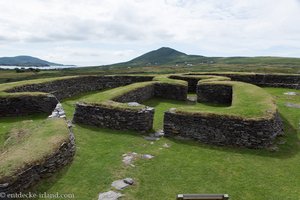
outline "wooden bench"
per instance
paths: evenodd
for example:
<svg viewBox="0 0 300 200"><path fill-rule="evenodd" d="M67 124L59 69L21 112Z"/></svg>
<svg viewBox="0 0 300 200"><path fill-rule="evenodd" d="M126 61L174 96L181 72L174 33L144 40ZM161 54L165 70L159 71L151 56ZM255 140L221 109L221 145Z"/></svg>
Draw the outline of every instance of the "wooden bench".
<svg viewBox="0 0 300 200"><path fill-rule="evenodd" d="M178 194L177 196L177 200L228 200L229 198L228 194Z"/></svg>

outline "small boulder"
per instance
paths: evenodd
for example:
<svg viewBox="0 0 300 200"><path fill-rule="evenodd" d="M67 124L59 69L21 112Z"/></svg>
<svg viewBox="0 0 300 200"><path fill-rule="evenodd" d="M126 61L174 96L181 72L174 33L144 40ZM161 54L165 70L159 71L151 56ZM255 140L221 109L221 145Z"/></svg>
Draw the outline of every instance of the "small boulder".
<svg viewBox="0 0 300 200"><path fill-rule="evenodd" d="M124 182L130 185L133 185L134 184L134 180L131 178L127 178L123 179Z"/></svg>
<svg viewBox="0 0 300 200"><path fill-rule="evenodd" d="M165 148L170 148L170 145L166 143L162 146Z"/></svg>
<svg viewBox="0 0 300 200"><path fill-rule="evenodd" d="M137 107L135 106L140 106L142 105L136 102L130 102L126 104L129 106L130 106Z"/></svg>

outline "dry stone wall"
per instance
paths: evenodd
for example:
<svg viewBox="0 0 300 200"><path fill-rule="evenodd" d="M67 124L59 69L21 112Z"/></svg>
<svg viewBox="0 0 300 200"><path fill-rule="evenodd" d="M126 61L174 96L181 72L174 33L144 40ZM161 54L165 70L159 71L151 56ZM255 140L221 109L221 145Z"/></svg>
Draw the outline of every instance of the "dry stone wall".
<svg viewBox="0 0 300 200"><path fill-rule="evenodd" d="M174 75L170 76L171 79L175 79L187 81L188 85L188 92L195 92L197 87L197 84L200 79L201 78L196 78L185 76L181 76Z"/></svg>
<svg viewBox="0 0 300 200"><path fill-rule="evenodd" d="M198 84L197 87L197 101L200 102L211 103L215 103L226 104L231 105L232 101L232 86L226 85L215 84L211 84L207 83L209 84Z"/></svg>
<svg viewBox="0 0 300 200"><path fill-rule="evenodd" d="M168 111L164 116L164 128L165 136L170 137L174 137L178 136L195 139L204 143L211 144L220 145L241 146L249 148L263 148L271 145L276 136L283 134L282 123L277 112L272 118L255 120L234 118L226 115L195 115L197 114L183 115Z"/></svg>
<svg viewBox="0 0 300 200"><path fill-rule="evenodd" d="M141 132L145 132L151 130L153 125L154 109L149 107L138 109L129 109L114 107L115 106L108 107L104 105L98 104L93 104L77 103L73 119L74 123L78 123L100 127L105 127L120 130L133 130ZM178 100L186 100L187 92L187 87L178 85L162 83L157 82L140 88L134 89L112 100L118 102L124 103L129 102L137 102L142 103L142 102L155 96Z"/></svg>
<svg viewBox="0 0 300 200"><path fill-rule="evenodd" d="M48 95L26 96L21 95L19 96L5 97L7 98L1 97L0 98L0 117L15 116L19 116L31 114L36 113L45 113L50 114L53 110L58 102L56 98L52 95Z"/></svg>
<svg viewBox="0 0 300 200"><path fill-rule="evenodd" d="M154 109L148 107L141 109L128 109L108 108L104 106L79 103L76 106L75 115L74 113L73 122L83 124L100 127L106 127L119 130L133 130L141 132L145 132L152 129L154 113Z"/></svg>
<svg viewBox="0 0 300 200"><path fill-rule="evenodd" d="M154 84L150 84L150 85L140 88L135 89L129 92L124 94L117 98L113 99L114 101L123 103L130 102L135 102L142 103L142 102L151 98L154 96L154 88L155 88Z"/></svg>
<svg viewBox="0 0 300 200"><path fill-rule="evenodd" d="M275 74L235 74L223 73L225 74L217 73L205 73L205 75L209 75L224 76L231 78L232 81L239 81L249 83L260 86L269 87L281 87L295 89L300 89L300 75L295 75ZM202 75L204 74L200 74L193 73L189 75Z"/></svg>
<svg viewBox="0 0 300 200"><path fill-rule="evenodd" d="M34 95L23 94L6 96L0 97L0 117L11 116L18 116L31 114L36 113L45 113L50 114L53 110L60 99L71 97L78 94L91 91L100 90L108 88L113 88L126 85L137 82L149 81L154 78L150 76L83 76L81 77L77 77L36 84L32 84L20 86L14 88L6 91L6 92L10 93L23 92L43 92L51 94L38 95Z"/></svg>
<svg viewBox="0 0 300 200"><path fill-rule="evenodd" d="M187 99L188 87L187 87L183 85L175 85L164 83L156 83L155 85L154 96L163 98L177 100L184 101Z"/></svg>
<svg viewBox="0 0 300 200"><path fill-rule="evenodd" d="M86 92L100 90L109 88L113 88L126 85L137 82L151 81L154 78L150 76L83 76L81 77L77 77L59 80L37 84L33 84L20 86L9 90L6 92L41 92L50 93L56 96L59 100L77 95L81 93Z"/></svg>

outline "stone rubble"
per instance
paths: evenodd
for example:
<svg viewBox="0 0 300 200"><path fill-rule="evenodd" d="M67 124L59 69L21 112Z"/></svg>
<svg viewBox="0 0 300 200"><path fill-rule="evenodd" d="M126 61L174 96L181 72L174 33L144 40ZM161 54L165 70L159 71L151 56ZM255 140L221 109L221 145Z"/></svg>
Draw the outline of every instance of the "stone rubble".
<svg viewBox="0 0 300 200"><path fill-rule="evenodd" d="M137 153L133 152L131 153L123 154L123 160L122 160L125 165L131 165L134 160L137 159L138 155Z"/></svg>
<svg viewBox="0 0 300 200"><path fill-rule="evenodd" d="M147 159L151 159L155 157L154 156L149 154L140 154L133 152L131 153L127 153L122 155L123 157L122 161L125 165L135 167L133 164L133 161L139 158L145 159L149 160Z"/></svg>
<svg viewBox="0 0 300 200"><path fill-rule="evenodd" d="M49 117L50 118L66 118L66 115L61 103L58 103L52 113Z"/></svg>
<svg viewBox="0 0 300 200"><path fill-rule="evenodd" d="M163 130L159 130L153 134L155 135L153 136L158 137L163 137L164 135L164 131Z"/></svg>
<svg viewBox="0 0 300 200"><path fill-rule="evenodd" d="M150 141L157 141L161 139L159 138L164 136L164 131L162 130L160 130L156 132L151 134L148 136L144 136L144 139Z"/></svg>

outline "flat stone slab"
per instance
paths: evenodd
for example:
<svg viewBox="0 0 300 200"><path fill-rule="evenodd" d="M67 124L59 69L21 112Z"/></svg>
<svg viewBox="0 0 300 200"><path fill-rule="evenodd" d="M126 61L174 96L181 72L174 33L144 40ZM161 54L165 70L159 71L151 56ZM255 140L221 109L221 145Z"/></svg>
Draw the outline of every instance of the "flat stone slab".
<svg viewBox="0 0 300 200"><path fill-rule="evenodd" d="M156 137L147 136L144 136L144 139L150 141L156 141L160 139Z"/></svg>
<svg viewBox="0 0 300 200"><path fill-rule="evenodd" d="M300 104L289 103L285 103L285 106L295 108L300 108Z"/></svg>
<svg viewBox="0 0 300 200"><path fill-rule="evenodd" d="M124 196L120 193L112 191L107 191L109 192L100 193L98 199L99 200L117 200L121 197Z"/></svg>
<svg viewBox="0 0 300 200"><path fill-rule="evenodd" d="M114 181L111 185L113 187L118 190L122 190L129 186L133 185L134 184L134 180L131 178L124 178L126 179L118 180Z"/></svg>
<svg viewBox="0 0 300 200"><path fill-rule="evenodd" d="M110 185L113 187L118 190L122 190L130 185L126 183L125 184L124 180L115 180L117 181L112 181L114 182Z"/></svg>
<svg viewBox="0 0 300 200"><path fill-rule="evenodd" d="M295 92L285 92L284 95L287 95L294 96L298 94Z"/></svg>
<svg viewBox="0 0 300 200"><path fill-rule="evenodd" d="M142 157L144 159L150 159L154 158L154 156L149 154L143 154Z"/></svg>

